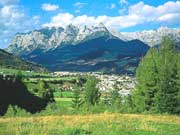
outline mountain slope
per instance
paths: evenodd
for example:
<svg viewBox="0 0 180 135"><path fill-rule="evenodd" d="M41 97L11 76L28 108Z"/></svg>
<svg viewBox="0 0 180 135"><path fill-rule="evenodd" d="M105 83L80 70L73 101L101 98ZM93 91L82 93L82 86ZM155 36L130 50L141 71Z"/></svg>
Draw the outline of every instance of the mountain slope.
<svg viewBox="0 0 180 135"><path fill-rule="evenodd" d="M56 28L55 27L49 28L49 27L38 30L31 31L27 33L20 33L16 34L16 35L12 41L9 46L6 50L11 53L18 55L22 55L25 54L30 53L35 50L41 50L46 51L54 49L60 46L68 45L70 44L75 45L80 43L89 40L103 36L109 35L110 34L109 32L103 24L98 24L100 25L90 27L84 26L80 28L76 26L74 26L70 24L65 28L60 27Z"/></svg>
<svg viewBox="0 0 180 135"><path fill-rule="evenodd" d="M20 58L1 49L0 50L0 67L3 68L10 68L22 70L30 70L39 71L43 71L46 70L39 65L34 63L32 63L28 62L24 60L23 60Z"/></svg>
<svg viewBox="0 0 180 135"><path fill-rule="evenodd" d="M150 47L138 40L124 41L112 35L103 24L99 24L98 26L90 27L85 26L81 28L71 25L70 25L65 28L45 28L27 33L21 34L17 34L10 45L7 49L8 51L20 56L25 59L39 63L51 70L55 71L59 70L66 71L100 71L110 73L134 73L135 69L137 66L140 60L146 53L149 48Z"/></svg>
<svg viewBox="0 0 180 135"><path fill-rule="evenodd" d="M173 29L166 27L160 27L159 29L155 30L151 30L136 32L126 32L118 33L113 32L113 35L118 36L116 37L122 38L127 41L137 39L147 44L152 47L153 46L157 45L161 43L163 37L166 36L170 37L174 42L175 44L179 44L180 42L180 28Z"/></svg>

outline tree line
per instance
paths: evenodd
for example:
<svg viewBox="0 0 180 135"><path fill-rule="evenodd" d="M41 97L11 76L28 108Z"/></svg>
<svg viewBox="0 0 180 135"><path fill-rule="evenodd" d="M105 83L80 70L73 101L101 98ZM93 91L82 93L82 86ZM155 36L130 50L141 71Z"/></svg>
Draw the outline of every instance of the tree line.
<svg viewBox="0 0 180 135"><path fill-rule="evenodd" d="M92 107L97 107L100 109L109 110L113 112L115 111L129 113L142 113L146 112L153 113L159 113L180 114L180 55L179 51L173 43L169 37L165 37L160 45L149 50L146 55L141 61L136 71L136 86L134 90L126 97L122 97L119 93L118 87L116 88L106 95L102 95L102 93L98 90L97 85L98 81L95 77L87 76L85 84L80 87L75 85L74 92L74 97L72 101L72 106L76 111L83 107L84 110L88 110ZM0 76L1 95L0 100L0 110L7 110L7 106L10 104L13 105L17 105L24 108L28 111L33 113L38 112L46 107L48 103L52 103L55 102L53 92L50 88L47 83L43 81L39 81L39 86L38 90L37 95L34 95L28 92L26 85L23 83L20 72L16 77L13 77L9 79L2 76ZM1 111L2 115L5 111Z"/></svg>
<svg viewBox="0 0 180 135"><path fill-rule="evenodd" d="M128 113L126 112L138 113L142 113L146 112L151 113L159 113L180 114L180 54L179 49L177 49L172 40L168 37L164 37L162 42L160 45L150 49L145 56L141 61L136 71L136 86L134 90L126 97L122 97L119 93L118 89L112 90L108 96L103 96L103 105L109 106L112 111L117 111ZM97 80L93 79L94 78L89 78L85 85L84 90L84 96L82 99L79 89L75 90L75 98L73 101L74 107L79 107L83 104L90 106L100 105L99 103L101 95L96 87Z"/></svg>
<svg viewBox="0 0 180 135"><path fill-rule="evenodd" d="M16 106L27 111L28 112L33 113L40 112L40 111L45 109L48 104L54 102L54 99L52 91L50 90L48 85L43 81L41 81L39 82L39 86L38 95L33 94L30 92L29 92L27 87L23 80L21 72L18 72L17 75L12 76L0 75L0 115L4 115L6 112L9 106L12 106L14 109L15 111Z"/></svg>
<svg viewBox="0 0 180 135"><path fill-rule="evenodd" d="M143 112L145 111L159 113L168 113L175 114L180 113L180 55L179 51L173 43L170 38L166 37L165 36L160 46L153 48L150 49L147 54L142 60L137 69L136 75L137 83L136 89L133 91L132 96L132 101L133 107L136 112Z"/></svg>

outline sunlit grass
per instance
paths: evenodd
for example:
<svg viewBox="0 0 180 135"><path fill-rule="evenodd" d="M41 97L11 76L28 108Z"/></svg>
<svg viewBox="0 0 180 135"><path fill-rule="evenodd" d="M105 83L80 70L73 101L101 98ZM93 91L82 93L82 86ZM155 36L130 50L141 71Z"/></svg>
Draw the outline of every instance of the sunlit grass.
<svg viewBox="0 0 180 135"><path fill-rule="evenodd" d="M60 101L64 101L71 102L72 100L72 98L55 98L55 101L58 101L56 102Z"/></svg>
<svg viewBox="0 0 180 135"><path fill-rule="evenodd" d="M172 116L150 115L143 115L129 114L103 113L101 114L75 115L71 115L41 116L27 117L19 118L21 117L11 118L0 118L0 135L15 135L13 134L19 135L23 135L27 134L34 135L38 134L39 135L71 135L75 134L79 135L83 134L83 135L87 134L98 135L180 135L180 117L176 116Z"/></svg>

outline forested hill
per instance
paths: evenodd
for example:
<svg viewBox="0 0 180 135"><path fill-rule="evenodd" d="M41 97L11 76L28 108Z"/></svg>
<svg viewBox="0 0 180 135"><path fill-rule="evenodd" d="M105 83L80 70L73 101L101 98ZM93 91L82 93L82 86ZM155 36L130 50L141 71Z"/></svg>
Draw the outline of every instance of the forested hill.
<svg viewBox="0 0 180 135"><path fill-rule="evenodd" d="M1 49L0 50L0 67L3 68L10 68L22 70L29 70L40 71L44 71L47 69L45 69L41 66L37 64L29 62L26 61L5 51Z"/></svg>

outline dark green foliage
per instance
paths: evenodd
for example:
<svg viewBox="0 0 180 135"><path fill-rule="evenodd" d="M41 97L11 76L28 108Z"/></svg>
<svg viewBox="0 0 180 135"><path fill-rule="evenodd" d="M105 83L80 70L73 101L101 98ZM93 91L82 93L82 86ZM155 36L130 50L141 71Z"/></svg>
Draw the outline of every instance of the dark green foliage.
<svg viewBox="0 0 180 135"><path fill-rule="evenodd" d="M176 109L178 106L178 101L177 96L179 91L180 91L178 82L179 80L177 64L178 58L177 52L176 52L173 44L170 39L165 38L160 48L159 64L158 77L159 81L158 86L159 89L157 93L156 101L157 107L157 111L161 112L176 113L177 113Z"/></svg>
<svg viewBox="0 0 180 135"><path fill-rule="evenodd" d="M51 103L55 101L54 98L53 92L50 88L48 84L49 83L44 82L46 81L40 80L39 83L39 89L38 93L39 97L43 98L45 101Z"/></svg>
<svg viewBox="0 0 180 135"><path fill-rule="evenodd" d="M72 107L77 109L83 104L83 100L81 96L81 92L79 88L76 86L75 85L74 92L74 97L72 101Z"/></svg>
<svg viewBox="0 0 180 135"><path fill-rule="evenodd" d="M46 83L44 82L46 81L40 80L38 84L39 86L38 96L42 98L43 98L43 94L48 88L48 84Z"/></svg>
<svg viewBox="0 0 180 135"><path fill-rule="evenodd" d="M116 102L116 101L119 97L118 89L117 91L116 89L112 91L111 94L111 103L113 106Z"/></svg>
<svg viewBox="0 0 180 135"><path fill-rule="evenodd" d="M20 70L32 70L41 72L46 71L46 69L37 64L29 62L26 61L16 56L5 51L1 49L0 50L0 67L3 68L17 69Z"/></svg>
<svg viewBox="0 0 180 135"><path fill-rule="evenodd" d="M118 109L119 112L124 113L134 113L134 109L133 111L134 106L132 98L132 95L130 94L126 96L120 96L120 101L121 101L119 105L117 106L119 106L116 110Z"/></svg>
<svg viewBox="0 0 180 135"><path fill-rule="evenodd" d="M136 76L137 80L137 87L132 96L135 107L134 109L138 112L142 112L146 111L164 113L179 113L177 108L179 108L179 103L178 94L180 90L180 86L179 83L180 79L178 74L179 70L178 67L180 63L179 62L180 57L172 42L168 37L165 37L159 48L154 48L150 49L146 56L143 59L140 64L137 70Z"/></svg>
<svg viewBox="0 0 180 135"><path fill-rule="evenodd" d="M86 104L89 105L95 105L99 102L101 94L100 93L97 87L96 87L98 80L93 77L88 77L86 84L85 82L84 91L85 89L84 94L84 99Z"/></svg>
<svg viewBox="0 0 180 135"><path fill-rule="evenodd" d="M19 108L21 107L9 105L8 109L5 115L6 116L10 117L21 116L28 116L31 114L27 112L26 111L26 110Z"/></svg>
<svg viewBox="0 0 180 135"><path fill-rule="evenodd" d="M111 93L111 97L109 98L111 98L110 103L115 110L120 111L122 108L122 99L123 101L121 94L120 96L119 91L116 87Z"/></svg>
<svg viewBox="0 0 180 135"><path fill-rule="evenodd" d="M9 105L16 106L17 106L20 108L22 108L29 112L33 113L38 112L45 108L47 104L46 101L32 94L28 91L26 86L22 80L18 77L9 76L5 77L6 76L0 76L0 87L1 85L0 92L0 115L4 115L5 114L7 110Z"/></svg>
<svg viewBox="0 0 180 135"><path fill-rule="evenodd" d="M16 75L16 78L20 80L22 80L23 76L22 72L19 70Z"/></svg>
<svg viewBox="0 0 180 135"><path fill-rule="evenodd" d="M158 51L156 49L152 48L151 48L147 54L145 58L142 59L142 61L139 66L137 70L136 77L138 84L137 83L137 88L133 93L133 97L135 106L136 106L135 110L138 112L141 112L146 110L150 111L154 109L154 95L157 90L157 69L156 60L157 60L156 56L158 55Z"/></svg>

